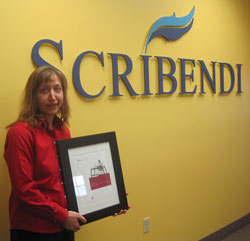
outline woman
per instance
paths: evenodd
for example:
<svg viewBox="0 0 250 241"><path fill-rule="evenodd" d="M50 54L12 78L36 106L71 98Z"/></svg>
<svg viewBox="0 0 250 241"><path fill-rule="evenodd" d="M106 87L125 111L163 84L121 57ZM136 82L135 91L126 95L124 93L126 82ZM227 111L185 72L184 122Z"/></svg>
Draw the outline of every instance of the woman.
<svg viewBox="0 0 250 241"><path fill-rule="evenodd" d="M84 223L87 221L78 213L67 210L67 203L62 181L55 143L56 140L70 138L70 133L67 126L69 115L69 107L66 94L67 88L67 82L65 76L61 72L50 66L43 66L35 70L30 76L26 85L20 113L16 122L10 125L6 139L4 156L8 166L12 188L9 201L10 229L11 241L58 241L69 241L74 240L74 233L80 229L79 221Z"/></svg>

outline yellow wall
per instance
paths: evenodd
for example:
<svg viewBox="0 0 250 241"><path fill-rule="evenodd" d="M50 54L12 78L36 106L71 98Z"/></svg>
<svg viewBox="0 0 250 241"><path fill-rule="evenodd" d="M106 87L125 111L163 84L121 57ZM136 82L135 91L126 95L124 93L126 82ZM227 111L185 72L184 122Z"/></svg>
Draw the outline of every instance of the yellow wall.
<svg viewBox="0 0 250 241"><path fill-rule="evenodd" d="M48 46L41 47L41 55L52 64L64 72L69 81L69 95L72 112L70 129L74 137L110 131L116 131L129 203L132 207L128 214L115 218L108 218L86 225L77 235L77 240L136 241L142 240L163 241L195 241L249 213L250 193L249 173L250 169L250 115L249 106L250 94L249 13L250 5L248 0L212 0L208 1L188 0L156 0L152 1L138 0L94 0L90 1L82 0L25 0L1 1L0 16L1 27L0 56L1 73L0 104L1 115L0 124L1 135L0 140L0 188L1 192L0 207L0 240L8 240L8 197L10 189L9 179L5 162L2 156L6 131L4 127L15 119L17 115L21 92L31 71L35 68L31 59L31 51L34 44L39 40L48 38L57 42L63 41L64 60L60 61L55 49ZM149 97L131 97L125 87L121 84L120 89L124 96L119 98L110 98L112 91L112 70L111 59L107 53L122 53L130 56L133 62L133 71L128 77L135 90L139 93L143 93L143 73L142 62L139 55L143 54L147 34L154 21L163 16L170 16L175 12L177 16L183 16L190 12L194 5L196 7L193 28L182 38L174 42L167 42L161 38L153 39L149 46L147 54L154 56L168 56L176 61L178 88L173 95L166 97L158 97L154 95ZM219 72L217 67L217 94L213 94L206 83L206 95L199 95L200 87L200 67L197 61L203 59L211 73L210 61L230 63L235 70L235 64L242 64L242 88L244 93L240 95L236 94L236 86L229 95L219 95ZM105 83L106 89L103 95L93 100L87 100L80 97L74 88L72 78L72 67L77 56L84 51L104 52L105 65L102 69L93 57L87 57L81 68L81 78L85 80L87 90L93 94ZM178 58L188 58L196 60L194 71L194 83L187 82L188 89L198 84L197 94L190 96L180 96L180 71ZM157 92L157 66L156 61L153 57L150 61L150 86L153 93ZM151 220L151 232L143 234L142 219L149 216ZM125 63L120 61L121 73ZM230 78L227 72L225 78Z"/></svg>

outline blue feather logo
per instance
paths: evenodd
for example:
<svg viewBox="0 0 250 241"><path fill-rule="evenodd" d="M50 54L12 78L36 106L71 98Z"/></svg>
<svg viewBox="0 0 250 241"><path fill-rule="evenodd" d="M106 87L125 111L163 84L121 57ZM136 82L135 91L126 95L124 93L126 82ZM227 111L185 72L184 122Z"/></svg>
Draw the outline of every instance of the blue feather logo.
<svg viewBox="0 0 250 241"><path fill-rule="evenodd" d="M167 41L176 40L180 38L192 28L193 23L194 19L193 18L195 10L194 6L190 13L183 17L176 17L175 13L171 16L162 17L155 22L151 28L148 36L145 48L145 54L147 51L148 45L152 39L158 36L160 36L164 37ZM186 25L188 26L184 27L182 27Z"/></svg>

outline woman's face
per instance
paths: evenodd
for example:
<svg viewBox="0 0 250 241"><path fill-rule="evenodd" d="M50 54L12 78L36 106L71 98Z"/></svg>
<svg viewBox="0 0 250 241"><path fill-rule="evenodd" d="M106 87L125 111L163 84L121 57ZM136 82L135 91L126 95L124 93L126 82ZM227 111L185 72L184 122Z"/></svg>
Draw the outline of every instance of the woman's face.
<svg viewBox="0 0 250 241"><path fill-rule="evenodd" d="M61 107L63 103L63 91L61 82L57 75L53 72L47 82L42 83L39 87L37 91L37 95L38 107L40 111L44 116L48 120L53 120L54 116L57 114Z"/></svg>

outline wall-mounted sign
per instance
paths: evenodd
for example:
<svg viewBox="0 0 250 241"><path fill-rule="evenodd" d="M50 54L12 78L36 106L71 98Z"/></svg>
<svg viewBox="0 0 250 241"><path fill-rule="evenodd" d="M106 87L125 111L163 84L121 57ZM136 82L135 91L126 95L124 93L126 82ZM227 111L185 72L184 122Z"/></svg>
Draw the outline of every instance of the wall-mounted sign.
<svg viewBox="0 0 250 241"><path fill-rule="evenodd" d="M129 80L128 76L133 70L133 61L128 55L119 53L107 53L107 55L111 56L112 61L113 93L108 96L113 97L123 96L119 89L120 82L122 81L131 96L163 95L170 95L176 92L178 84L180 87L180 95L206 94L204 86L206 82L212 93L226 94L231 93L236 84L238 94L242 94L241 75L241 70L242 64L236 64L235 69L230 63L212 61L208 64L212 66L212 73L208 70L207 66L203 60L199 60L182 58L178 58L180 64L179 73L176 73L176 61L170 57L164 56L160 56L140 55L144 70L144 74L143 78L144 84L143 94L134 89ZM163 17L157 20L152 26L147 37L145 48L145 53L147 52L148 46L151 40L156 37L161 36L169 41L179 39L192 28L194 19L193 18L195 10L195 6L190 13L183 17L176 17L175 13L171 16ZM77 56L73 66L72 72L74 85L78 93L85 98L96 98L103 94L106 87L105 85L101 86L97 89L95 94L91 94L86 91L84 87L84 81L92 81L90 80L80 79L80 67L86 55L96 55L96 64L105 67L104 56L103 52L88 51L84 51ZM47 65L51 65L39 55L39 48L44 44L49 44L54 46L58 52L62 61L63 59L63 44L62 40L58 42L48 39L42 39L33 46L32 53L32 59L37 66ZM152 93L150 89L149 65L152 58L156 59L158 66L157 72L158 74L158 89L156 93ZM198 63L200 67L200 85L195 84L187 89L186 82L188 80L194 83L194 68L196 67L196 63ZM126 67L124 72L119 71L118 59L124 60ZM220 83L219 92L216 88L216 81L217 71L219 71L220 79ZM163 64L167 62L170 66L170 70L167 74L163 70ZM170 80L170 86L168 86L168 90L164 89L164 80ZM229 72L230 76L230 79L225 80L225 70ZM186 66L188 65L192 67L192 71L187 74ZM230 86L225 88L225 81L227 81L226 86ZM181 78L178 80L177 76Z"/></svg>

